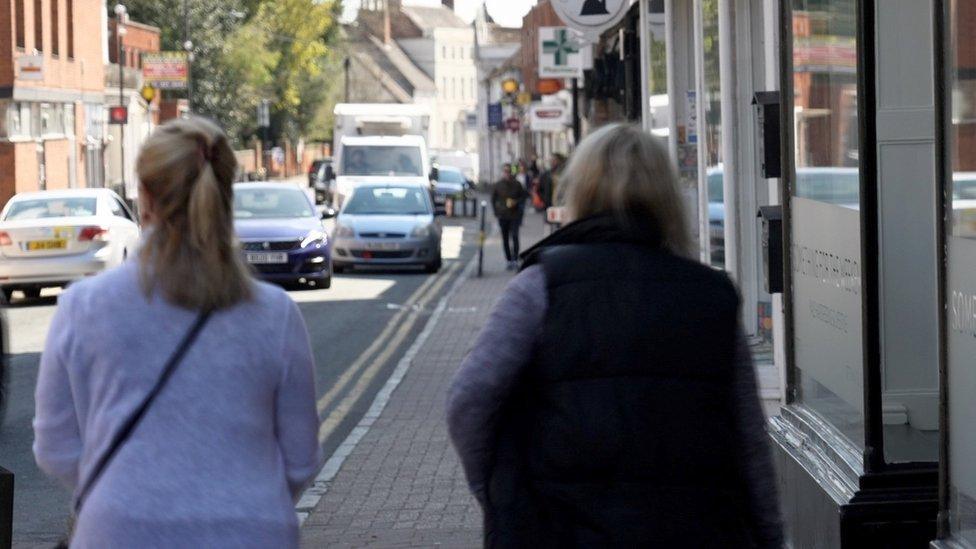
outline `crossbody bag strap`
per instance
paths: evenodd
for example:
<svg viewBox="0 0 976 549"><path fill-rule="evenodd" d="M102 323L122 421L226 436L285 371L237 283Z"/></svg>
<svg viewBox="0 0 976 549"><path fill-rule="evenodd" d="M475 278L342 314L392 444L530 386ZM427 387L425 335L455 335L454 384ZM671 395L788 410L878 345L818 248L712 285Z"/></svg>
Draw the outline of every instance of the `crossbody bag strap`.
<svg viewBox="0 0 976 549"><path fill-rule="evenodd" d="M194 323L168 360L154 386L144 399L140 405L127 419L113 437L108 449L99 459L90 475L77 496L74 507L75 515L79 513L85 498L118 451L131 435L140 422L155 399L162 390L187 352L194 342L211 315L211 311L204 311L199 314Z"/></svg>

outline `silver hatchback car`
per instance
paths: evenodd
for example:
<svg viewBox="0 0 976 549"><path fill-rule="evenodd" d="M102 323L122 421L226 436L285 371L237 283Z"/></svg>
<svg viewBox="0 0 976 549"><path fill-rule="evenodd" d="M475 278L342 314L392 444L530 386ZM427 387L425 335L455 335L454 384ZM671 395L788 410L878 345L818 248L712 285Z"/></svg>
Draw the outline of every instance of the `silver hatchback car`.
<svg viewBox="0 0 976 549"><path fill-rule="evenodd" d="M423 266L427 272L437 272L441 266L441 228L428 189L419 185L391 183L364 185L355 188L339 213L333 235L333 272L341 272L346 268L358 266Z"/></svg>

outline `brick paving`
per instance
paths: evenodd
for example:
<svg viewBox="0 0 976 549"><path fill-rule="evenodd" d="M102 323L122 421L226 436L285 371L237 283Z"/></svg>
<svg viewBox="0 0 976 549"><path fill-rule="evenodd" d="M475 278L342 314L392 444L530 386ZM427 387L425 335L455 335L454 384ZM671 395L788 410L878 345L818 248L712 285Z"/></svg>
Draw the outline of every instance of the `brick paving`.
<svg viewBox="0 0 976 549"><path fill-rule="evenodd" d="M393 392L387 404L326 486L324 495L305 521L302 530L302 547L479 547L481 543L481 511L469 493L458 459L448 439L444 415L446 392L451 379L487 318L493 305L513 274L506 272L500 241L496 235L486 241L485 272L482 278L472 276L462 280L431 328L428 338L419 348L401 382ZM545 231L541 216L531 212L527 217L522 233L523 246L528 246L542 237Z"/></svg>

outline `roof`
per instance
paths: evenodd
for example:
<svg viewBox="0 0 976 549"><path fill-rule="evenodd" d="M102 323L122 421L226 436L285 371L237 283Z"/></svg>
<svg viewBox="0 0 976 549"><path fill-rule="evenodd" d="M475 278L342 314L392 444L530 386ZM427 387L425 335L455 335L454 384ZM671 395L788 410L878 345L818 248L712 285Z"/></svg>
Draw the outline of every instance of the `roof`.
<svg viewBox="0 0 976 549"><path fill-rule="evenodd" d="M378 83L386 88L402 102L409 102L417 92L435 93L436 89L434 81L408 57L404 51L393 41L387 45L379 38L362 30L350 28L350 49L354 54L378 79Z"/></svg>
<svg viewBox="0 0 976 549"><path fill-rule="evenodd" d="M522 29L518 28L504 27L495 23L488 24L488 39L484 45L511 44L521 44L521 39Z"/></svg>
<svg viewBox="0 0 976 549"><path fill-rule="evenodd" d="M438 28L468 28L469 26L454 13L454 11L444 6L433 7L411 6L402 6L400 11L404 14L418 27L425 32Z"/></svg>

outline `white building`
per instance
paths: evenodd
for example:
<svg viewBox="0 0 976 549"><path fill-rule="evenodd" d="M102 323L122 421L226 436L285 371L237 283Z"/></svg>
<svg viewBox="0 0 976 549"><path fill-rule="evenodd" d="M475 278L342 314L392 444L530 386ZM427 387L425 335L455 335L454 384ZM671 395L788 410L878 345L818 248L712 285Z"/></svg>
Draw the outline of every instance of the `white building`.
<svg viewBox="0 0 976 549"><path fill-rule="evenodd" d="M484 4L479 10L472 24L474 37L478 108L477 116L478 149L480 160L479 180L484 181L494 181L499 175L500 167L503 162L512 160L505 145L507 137L503 132L495 132L489 127L488 112L488 105L500 101L498 84L492 85L492 74L496 75L500 68L520 50L520 29L503 27L493 22ZM511 77L518 79L517 71L511 71Z"/></svg>
<svg viewBox="0 0 976 549"><path fill-rule="evenodd" d="M351 75L350 101L431 102L431 113L430 148L436 151L461 150L471 153L477 153L476 127L473 122L477 100L477 74L474 62L474 39L470 28L447 6L422 6L402 5L400 0L364 0L358 13L355 31L360 34L359 43L365 45L366 49L354 48L351 57L361 59L366 53L372 61L373 78L358 79ZM389 92L398 82L406 93ZM361 60L360 64L365 68L370 61ZM382 87L388 92L378 94Z"/></svg>

